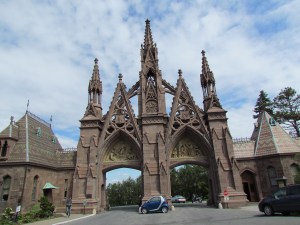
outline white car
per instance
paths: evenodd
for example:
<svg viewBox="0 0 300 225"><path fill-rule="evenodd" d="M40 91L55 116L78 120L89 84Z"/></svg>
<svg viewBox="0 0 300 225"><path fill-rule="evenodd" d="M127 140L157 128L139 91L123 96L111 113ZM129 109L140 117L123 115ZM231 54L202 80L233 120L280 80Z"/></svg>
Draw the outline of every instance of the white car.
<svg viewBox="0 0 300 225"><path fill-rule="evenodd" d="M171 200L173 204L174 203L185 203L186 202L186 198L180 195L177 195L171 198L173 199Z"/></svg>

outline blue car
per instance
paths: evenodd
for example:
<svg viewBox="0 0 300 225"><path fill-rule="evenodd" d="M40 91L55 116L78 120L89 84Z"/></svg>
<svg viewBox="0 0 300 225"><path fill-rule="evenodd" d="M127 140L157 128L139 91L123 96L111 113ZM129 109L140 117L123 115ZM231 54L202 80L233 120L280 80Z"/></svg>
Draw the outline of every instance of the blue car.
<svg viewBox="0 0 300 225"><path fill-rule="evenodd" d="M140 207L140 212L144 214L148 213L149 212L160 212L167 213L169 209L169 206L165 198L161 196L155 196L151 198Z"/></svg>

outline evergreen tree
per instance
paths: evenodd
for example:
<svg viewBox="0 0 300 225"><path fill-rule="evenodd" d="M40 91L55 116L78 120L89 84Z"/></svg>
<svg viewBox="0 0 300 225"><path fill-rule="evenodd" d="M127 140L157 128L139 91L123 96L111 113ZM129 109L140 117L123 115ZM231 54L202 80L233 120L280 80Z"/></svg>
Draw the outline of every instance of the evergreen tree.
<svg viewBox="0 0 300 225"><path fill-rule="evenodd" d="M268 112L271 115L273 115L272 104L271 100L268 98L268 94L265 91L261 90L255 106L254 111L257 114L252 116L254 117L252 118L257 119L260 113L264 111Z"/></svg>
<svg viewBox="0 0 300 225"><path fill-rule="evenodd" d="M281 90L281 92L275 97L273 101L275 114L274 116L277 121L282 124L283 124L284 128L286 129L295 136L300 137L300 95L297 95L297 91L290 87L286 87L285 89Z"/></svg>

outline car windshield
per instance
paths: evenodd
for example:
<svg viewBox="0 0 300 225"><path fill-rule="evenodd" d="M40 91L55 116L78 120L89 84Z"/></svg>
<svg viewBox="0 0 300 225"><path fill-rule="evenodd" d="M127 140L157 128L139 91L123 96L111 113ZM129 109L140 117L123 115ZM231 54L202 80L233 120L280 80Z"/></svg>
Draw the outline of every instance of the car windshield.
<svg viewBox="0 0 300 225"><path fill-rule="evenodd" d="M286 188L281 188L283 189L280 189L273 194L273 195L276 199L286 196Z"/></svg>

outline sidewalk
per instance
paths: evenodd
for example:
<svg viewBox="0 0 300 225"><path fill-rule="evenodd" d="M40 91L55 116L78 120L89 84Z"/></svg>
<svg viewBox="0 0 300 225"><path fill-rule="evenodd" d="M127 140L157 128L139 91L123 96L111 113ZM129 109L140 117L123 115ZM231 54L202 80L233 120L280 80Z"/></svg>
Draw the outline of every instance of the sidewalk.
<svg viewBox="0 0 300 225"><path fill-rule="evenodd" d="M31 223L28 223L28 225L54 225L67 224L72 221L83 219L87 217L93 216L96 214L85 214L87 215L79 214L71 214L69 218L65 215L61 217L51 219L40 221L35 222Z"/></svg>

